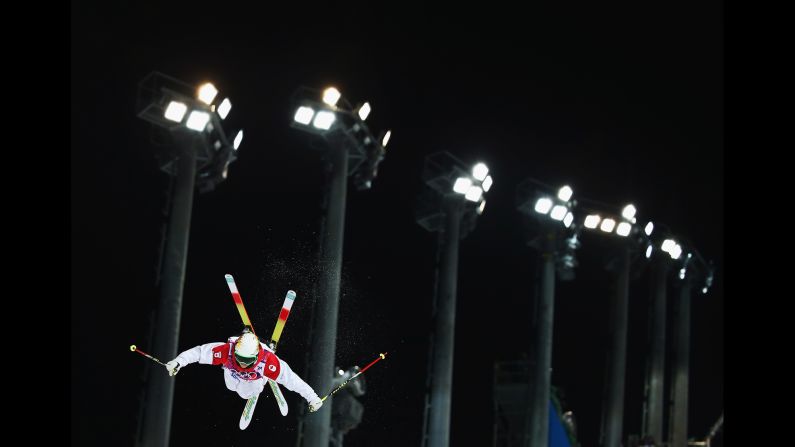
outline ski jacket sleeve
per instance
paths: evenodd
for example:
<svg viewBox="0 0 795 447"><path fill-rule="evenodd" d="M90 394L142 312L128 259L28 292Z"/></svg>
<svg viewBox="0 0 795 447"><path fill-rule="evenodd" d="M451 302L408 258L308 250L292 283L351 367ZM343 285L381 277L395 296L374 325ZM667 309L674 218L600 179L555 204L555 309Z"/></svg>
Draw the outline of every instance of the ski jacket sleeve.
<svg viewBox="0 0 795 447"><path fill-rule="evenodd" d="M320 401L320 399L313 389L299 376L293 372L287 363L283 360L279 359L280 367L280 371L278 376L275 381L288 389L299 394L310 404Z"/></svg>
<svg viewBox="0 0 795 447"><path fill-rule="evenodd" d="M181 353L174 359L182 366L198 362L201 364L218 364L218 360L219 355L213 353L219 351L219 348L224 347L227 343L219 342L214 343L209 343L197 346Z"/></svg>

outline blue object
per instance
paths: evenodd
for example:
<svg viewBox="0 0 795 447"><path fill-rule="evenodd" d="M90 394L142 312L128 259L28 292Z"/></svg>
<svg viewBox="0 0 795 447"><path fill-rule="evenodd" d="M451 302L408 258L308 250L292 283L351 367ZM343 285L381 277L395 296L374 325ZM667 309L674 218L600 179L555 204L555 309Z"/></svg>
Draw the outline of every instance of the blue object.
<svg viewBox="0 0 795 447"><path fill-rule="evenodd" d="M554 405L550 399L549 406L549 414L548 443L549 447L571 447L571 446L564 427Z"/></svg>

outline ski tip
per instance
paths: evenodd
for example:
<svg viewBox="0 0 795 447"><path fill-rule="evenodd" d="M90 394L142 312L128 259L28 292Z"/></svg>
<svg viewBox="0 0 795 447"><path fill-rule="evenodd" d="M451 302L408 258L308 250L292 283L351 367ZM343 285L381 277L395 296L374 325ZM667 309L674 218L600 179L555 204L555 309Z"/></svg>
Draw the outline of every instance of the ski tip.
<svg viewBox="0 0 795 447"><path fill-rule="evenodd" d="M224 276L227 281L229 281L233 279L232 275L230 274L225 274Z"/></svg>
<svg viewBox="0 0 795 447"><path fill-rule="evenodd" d="M381 359L385 359L387 353L381 353L379 354Z"/></svg>
<svg viewBox="0 0 795 447"><path fill-rule="evenodd" d="M288 299L294 300L296 297L296 292L292 290L288 290L286 297Z"/></svg>
<svg viewBox="0 0 795 447"><path fill-rule="evenodd" d="M131 345L130 348L131 351L136 351L136 345Z"/></svg>
<svg viewBox="0 0 795 447"><path fill-rule="evenodd" d="M239 422L239 426L240 430L245 430L252 420L254 408L257 402L257 395L255 397L248 399L245 406Z"/></svg>

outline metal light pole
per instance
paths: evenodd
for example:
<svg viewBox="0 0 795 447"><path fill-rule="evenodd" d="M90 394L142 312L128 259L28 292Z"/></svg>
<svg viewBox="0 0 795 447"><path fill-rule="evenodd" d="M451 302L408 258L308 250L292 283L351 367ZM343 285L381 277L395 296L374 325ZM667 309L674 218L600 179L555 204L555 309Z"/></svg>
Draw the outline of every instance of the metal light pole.
<svg viewBox="0 0 795 447"><path fill-rule="evenodd" d="M194 87L154 71L139 83L137 117L150 122L171 139L171 147L159 154L161 169L175 177L171 200L171 207L162 261L160 293L152 341L152 352L164 359L176 358L177 351L194 189L198 187L201 192L209 191L226 178L227 170L242 139L242 130L232 143L227 138L221 121L232 110L228 97L217 113L214 103L217 91L209 82L200 88L197 97L193 97ZM142 446L165 447L169 445L174 388L174 379L158 368L149 368L137 443ZM214 91L210 97L203 94L204 89Z"/></svg>
<svg viewBox="0 0 795 447"><path fill-rule="evenodd" d="M648 436L652 436L656 443L662 442L663 424L665 353L666 295L666 279L668 266L661 254L652 261L651 268L651 288L650 292L651 306L649 315L651 334L651 344L648 362L645 388L646 396L644 403L643 433Z"/></svg>
<svg viewBox="0 0 795 447"><path fill-rule="evenodd" d="M391 131L386 131L378 141L364 122L371 111L369 103L364 103L354 108L344 99L336 88L330 87L322 93L308 88L300 88L296 94L296 107L291 127L314 135L316 146L325 152L330 166L328 181L328 203L320 248L319 265L322 272L318 287L319 293L315 304L310 353L309 383L319 394L331 389L335 362L340 289L348 176L353 176L357 189L369 189L377 173L378 165L385 157L385 147L391 135ZM306 447L328 447L332 433L331 421L333 400L330 396L317 413L300 419L297 444Z"/></svg>
<svg viewBox="0 0 795 447"><path fill-rule="evenodd" d="M177 159L175 186L172 199L172 205L167 232L161 281L161 296L158 306L153 342L153 351L166 360L176 357L180 324L183 292L196 169L196 156L193 148L184 148ZM143 446L169 446L174 386L174 379L158 368L150 368L147 383L144 416L139 444Z"/></svg>
<svg viewBox="0 0 795 447"><path fill-rule="evenodd" d="M568 185L559 189L556 198L549 194L549 187L529 179L517 185L517 209L528 218L526 222L533 227L528 232L530 245L539 252L540 264L540 283L536 310L535 353L535 361L529 371L530 395L525 421L525 435L522 442L525 447L544 446L548 444L553 335L555 282L557 274L561 275L561 279L569 280L574 278L574 268L577 264L573 252L579 245L576 226L572 226L573 218L572 208L577 204L571 198L573 191ZM574 234L569 238L564 238L567 232ZM566 242L565 247L561 247L562 240Z"/></svg>
<svg viewBox="0 0 795 447"><path fill-rule="evenodd" d="M554 234L547 234L544 247L540 254L541 263L540 292L538 296L535 344L536 342L534 370L531 374L531 391L529 436L526 440L525 447L540 446L548 446L549 409L551 378L551 363L553 339L554 306L556 241Z"/></svg>
<svg viewBox="0 0 795 447"><path fill-rule="evenodd" d="M348 149L343 147L332 147L329 151L330 156L331 172L329 180L329 196L328 211L321 249L320 260L321 275L316 304L316 317L311 348L312 363L309 376L310 383L317 390L330 390L335 357L343 244L348 170ZM314 415L305 419L304 446L328 447L331 431L331 411L333 398L329 398L327 403Z"/></svg>
<svg viewBox="0 0 795 447"><path fill-rule="evenodd" d="M426 157L423 178L429 188L419 199L416 221L427 230L439 232L440 259L437 283L433 333L431 337L429 361L429 377L421 445L425 447L447 447L450 442L450 430L454 358L455 325L459 242L474 226L476 216L483 212L485 204L483 193L489 189L492 181L484 164L477 164L470 175L462 162L445 151Z"/></svg>
<svg viewBox="0 0 795 447"><path fill-rule="evenodd" d="M705 261L698 251L690 247L679 273L679 296L675 306L674 351L674 363L672 369L671 399L669 433L669 442L672 447L686 447L688 440L689 376L690 341L691 321L691 292L696 279L703 280L702 294L706 294L711 286L714 278L714 265Z"/></svg>
<svg viewBox="0 0 795 447"><path fill-rule="evenodd" d="M608 323L609 343L607 353L607 370L600 444L606 447L617 447L621 446L623 424L625 385L629 290L631 263L631 255L635 248L648 245L649 229L641 230L636 224L636 207L631 203L624 206L619 217L608 204L608 209L590 210L583 221L583 226L598 234L609 235L619 247L611 256L605 268L612 273L614 281L609 300L609 318ZM605 204L582 198L581 203Z"/></svg>
<svg viewBox="0 0 795 447"><path fill-rule="evenodd" d="M622 248L618 255L615 276L614 288L610 308L611 316L609 326L610 342L607 379L608 381L605 410L606 414L604 430L604 447L621 447L624 406L627 336L630 268L630 248Z"/></svg>
<svg viewBox="0 0 795 447"><path fill-rule="evenodd" d="M437 294L437 305L432 360L430 400L432 404L429 420L428 447L445 447L449 445L449 432L452 395L453 366L458 260L461 214L464 203L462 197L448 196L443 199L443 206L445 217L445 229L439 236L442 240L442 252Z"/></svg>
<svg viewBox="0 0 795 447"><path fill-rule="evenodd" d="M689 277L681 281L676 311L675 343L674 364L672 370L672 385L671 396L672 400L670 421L669 442L672 447L687 447L688 408L689 365L690 345L690 337L691 281Z"/></svg>

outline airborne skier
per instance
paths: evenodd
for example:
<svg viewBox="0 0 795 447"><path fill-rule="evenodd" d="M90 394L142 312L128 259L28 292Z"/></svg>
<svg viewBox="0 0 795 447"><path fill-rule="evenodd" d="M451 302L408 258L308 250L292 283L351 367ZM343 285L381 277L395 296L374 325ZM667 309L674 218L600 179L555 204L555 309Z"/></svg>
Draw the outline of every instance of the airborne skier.
<svg viewBox="0 0 795 447"><path fill-rule="evenodd" d="M270 379L301 395L308 403L310 412L316 411L324 404L315 391L266 345L259 340L247 326L239 336L231 337L225 342L208 343L186 350L165 365L171 376L177 375L180 368L192 363L219 365L224 369L224 378L227 388L238 393L244 400L256 397L263 391L266 381Z"/></svg>
<svg viewBox="0 0 795 447"><path fill-rule="evenodd" d="M131 344L130 349L164 366L171 376L175 376L183 366L194 363L217 365L222 367L227 388L236 392L247 401L240 419L239 426L241 430L246 429L252 419L254 409L266 382L270 386L283 417L288 413L287 403L278 385L281 384L290 390L299 394L309 403L309 412L316 412L322 407L323 402L355 379L380 360L386 358L386 353L382 353L373 361L321 399L312 388L291 369L287 363L276 356L275 351L296 296L295 290L288 290L269 344L262 343L254 330L232 275L225 274L226 281L244 325L244 331L238 336L229 337L227 341L203 344L180 353L177 357L165 364Z"/></svg>
<svg viewBox="0 0 795 447"><path fill-rule="evenodd" d="M282 384L289 389L301 395L308 403L310 412L315 412L323 405L323 401L308 384L292 371L288 364L276 356L275 351L296 295L293 290L288 291L269 345L261 343L254 330L232 275L225 274L226 281L244 325L244 332L239 337L231 337L224 343L210 343L198 346L181 353L176 358L164 365L171 376L175 376L181 367L191 363L222 365L226 385L229 389L236 392L247 401L240 419L239 427L242 431L249 425L259 396L263 390L266 380L270 386L282 415L286 416L289 409L278 384Z"/></svg>

